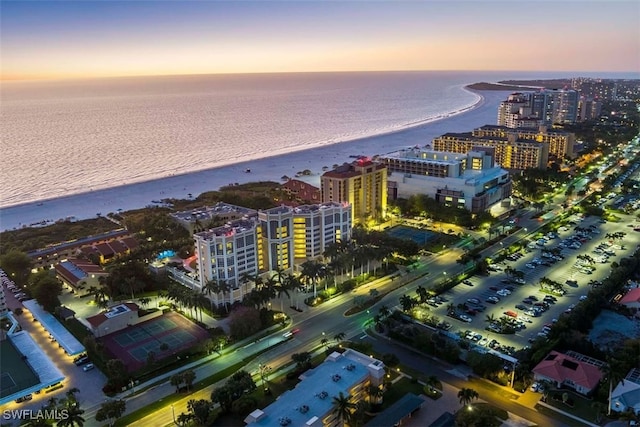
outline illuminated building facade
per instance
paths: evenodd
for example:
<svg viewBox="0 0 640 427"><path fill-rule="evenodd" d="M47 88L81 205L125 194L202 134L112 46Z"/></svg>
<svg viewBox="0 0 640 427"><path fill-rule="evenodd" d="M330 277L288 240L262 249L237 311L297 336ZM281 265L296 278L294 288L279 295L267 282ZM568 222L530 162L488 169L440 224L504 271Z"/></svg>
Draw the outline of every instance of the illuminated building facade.
<svg viewBox="0 0 640 427"><path fill-rule="evenodd" d="M354 224L361 224L370 220L379 221L385 218L387 205L387 170L383 164L372 162L369 158L363 157L351 163L347 163L323 174L321 178L321 192L323 202L345 202L350 204L352 208L352 219Z"/></svg>

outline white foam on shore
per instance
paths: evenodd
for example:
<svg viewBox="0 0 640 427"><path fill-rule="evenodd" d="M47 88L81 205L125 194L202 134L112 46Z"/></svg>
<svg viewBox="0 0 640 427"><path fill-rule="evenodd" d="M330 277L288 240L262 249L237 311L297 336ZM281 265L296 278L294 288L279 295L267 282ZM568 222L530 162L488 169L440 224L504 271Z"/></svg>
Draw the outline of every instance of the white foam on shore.
<svg viewBox="0 0 640 427"><path fill-rule="evenodd" d="M476 103L457 111L429 119L425 122L412 124L407 128L345 142L335 143L313 148L303 148L299 151L282 153L274 152L273 156L215 168L143 182L125 185L0 209L0 231L14 229L41 222L48 223L67 218L85 219L123 210L137 209L151 204L152 200L161 200L167 198L187 199L191 194L194 198L204 192L218 189L229 184L262 181L281 181L282 176L294 177L297 172L309 169L318 183L324 167L329 167L354 160L349 156L382 154L409 146L422 145L431 142L433 138L448 132L470 132L473 128L488 124L495 124L498 103L505 98L505 92L483 92Z"/></svg>

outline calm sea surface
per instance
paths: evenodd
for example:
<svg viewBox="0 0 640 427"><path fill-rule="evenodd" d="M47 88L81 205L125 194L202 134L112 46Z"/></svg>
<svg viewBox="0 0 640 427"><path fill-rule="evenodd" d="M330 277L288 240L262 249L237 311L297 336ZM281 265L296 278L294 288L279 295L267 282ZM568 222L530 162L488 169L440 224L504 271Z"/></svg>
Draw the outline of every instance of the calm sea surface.
<svg viewBox="0 0 640 427"><path fill-rule="evenodd" d="M416 72L386 72L382 73L317 73L151 77L121 78L75 81L3 82L1 110L3 125L1 129L3 166L0 170L0 208L202 170L249 160L351 140L419 125L475 105L479 96L463 89L465 84L511 78L545 78L540 73Z"/></svg>

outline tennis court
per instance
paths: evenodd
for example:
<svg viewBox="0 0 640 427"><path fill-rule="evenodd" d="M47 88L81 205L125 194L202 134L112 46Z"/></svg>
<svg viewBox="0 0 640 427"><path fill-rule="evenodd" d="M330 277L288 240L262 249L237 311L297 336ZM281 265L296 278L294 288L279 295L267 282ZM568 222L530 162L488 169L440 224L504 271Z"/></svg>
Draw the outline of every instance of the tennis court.
<svg viewBox="0 0 640 427"><path fill-rule="evenodd" d="M10 341L9 338L0 342L0 365L2 368L2 372L0 375L0 398L3 398L19 391L27 388L39 383L39 379L23 357Z"/></svg>
<svg viewBox="0 0 640 427"><path fill-rule="evenodd" d="M398 225L384 231L393 237L404 239L408 239L412 240L420 245L425 245L429 243L429 242L438 238L438 234L430 231L406 226L402 225Z"/></svg>
<svg viewBox="0 0 640 427"><path fill-rule="evenodd" d="M106 348L116 357L122 360L130 372L142 368L146 363L151 352L157 361L181 351L189 348L208 337L207 331L177 313L171 312L160 317L129 327L122 331L103 337L102 340Z"/></svg>

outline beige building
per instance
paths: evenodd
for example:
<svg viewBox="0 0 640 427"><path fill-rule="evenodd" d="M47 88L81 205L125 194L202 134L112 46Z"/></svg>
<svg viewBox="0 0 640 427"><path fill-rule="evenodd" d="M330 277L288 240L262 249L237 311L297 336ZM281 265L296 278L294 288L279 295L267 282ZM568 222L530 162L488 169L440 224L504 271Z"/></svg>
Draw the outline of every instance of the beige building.
<svg viewBox="0 0 640 427"><path fill-rule="evenodd" d="M383 164L374 162L367 158L363 157L351 163L347 163L323 174L321 178L321 190L323 202L348 202L352 208L352 220L354 224L361 224L371 220L380 221L385 218L387 205L387 169Z"/></svg>

